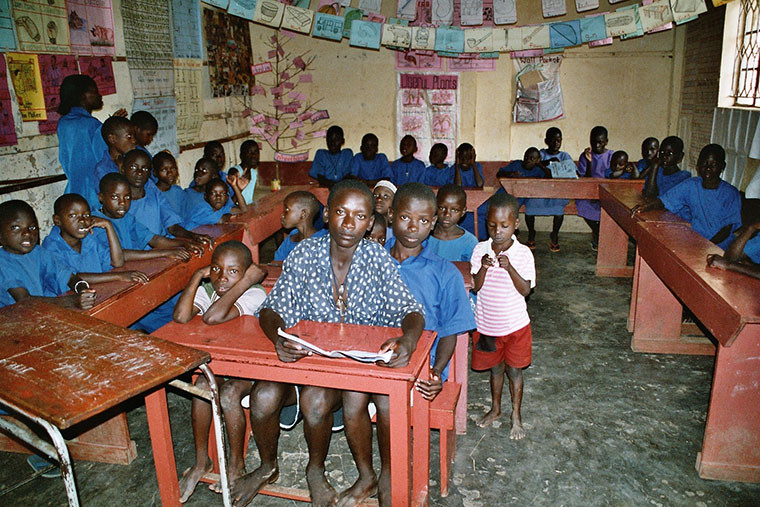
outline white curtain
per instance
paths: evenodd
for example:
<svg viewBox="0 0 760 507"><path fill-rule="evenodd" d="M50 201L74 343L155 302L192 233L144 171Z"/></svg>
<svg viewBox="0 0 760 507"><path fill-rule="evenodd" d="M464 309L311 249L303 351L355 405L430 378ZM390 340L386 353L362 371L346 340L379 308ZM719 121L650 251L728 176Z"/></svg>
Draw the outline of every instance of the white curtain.
<svg viewBox="0 0 760 507"><path fill-rule="evenodd" d="M726 169L723 175L724 180L739 188L741 185L748 158L760 159L760 112L741 109L725 108L715 108L710 142L722 145L726 152ZM758 171L750 182L746 190L746 198L760 198L760 171Z"/></svg>

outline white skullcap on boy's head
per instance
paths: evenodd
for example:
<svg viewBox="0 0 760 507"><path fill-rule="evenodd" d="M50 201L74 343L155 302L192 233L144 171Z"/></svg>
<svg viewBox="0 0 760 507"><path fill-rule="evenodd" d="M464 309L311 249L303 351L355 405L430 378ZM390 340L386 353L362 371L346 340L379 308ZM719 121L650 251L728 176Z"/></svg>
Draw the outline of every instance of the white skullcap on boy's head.
<svg viewBox="0 0 760 507"><path fill-rule="evenodd" d="M373 191L377 189L379 187L385 187L391 190L394 194L397 192L397 188L394 184L387 180L381 180L376 183L376 184L373 189Z"/></svg>

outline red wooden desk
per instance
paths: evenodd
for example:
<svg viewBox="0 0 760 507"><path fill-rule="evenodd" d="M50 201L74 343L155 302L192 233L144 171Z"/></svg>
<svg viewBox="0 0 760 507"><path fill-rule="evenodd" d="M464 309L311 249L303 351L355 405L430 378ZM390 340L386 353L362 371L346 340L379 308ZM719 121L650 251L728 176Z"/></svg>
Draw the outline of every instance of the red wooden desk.
<svg viewBox="0 0 760 507"><path fill-rule="evenodd" d="M435 334L424 332L407 367L395 369L385 368L346 359L333 359L314 356L292 363L280 363L271 343L260 329L257 318L244 316L220 325L207 326L197 317L189 324L170 323L154 333L158 337L209 352L212 357L211 367L217 375L311 385L385 394L390 396L391 432L392 501L394 506L421 505L427 504L429 468L429 404L414 390L414 406L410 408L410 393L416 378L427 378L430 351ZM399 334L399 329L309 322L303 321L293 328L293 332L328 349L354 349L377 350L384 341ZM168 417L163 410L155 410L167 404L164 391L158 390L146 398L152 442L171 442ZM174 455L165 448L156 449L154 444L154 454L157 470L176 470ZM164 505L179 505L177 484L170 485L158 481ZM411 473L412 455L412 425L414 438L414 481ZM285 498L304 498L291 490ZM263 488L263 494L281 493Z"/></svg>
<svg viewBox="0 0 760 507"><path fill-rule="evenodd" d="M713 381L702 449L697 459L697 468L702 478L760 482L760 348L760 281L737 273L706 267L705 257L712 253L722 253L721 249L686 226L678 224L642 223L639 238L639 249L641 256L641 277L638 291L637 318L656 317L661 328L674 330L680 327L681 306L676 296L688 307L718 341ZM680 333L672 332L658 343L648 342L645 346L669 350L679 346Z"/></svg>
<svg viewBox="0 0 760 507"><path fill-rule="evenodd" d="M116 270L141 270L151 279L146 285L133 282L111 282L92 285L97 292L96 305L85 313L111 323L126 326L130 325L183 289L188 280L194 271L210 263L211 252L208 248L201 257L193 257L186 263L170 259L156 259L141 261L131 261ZM68 442L71 455L76 459L121 464L129 464L134 460L137 454L135 442L131 440L125 413L121 413L85 432ZM229 240L242 238L243 231L240 225L204 225L194 231L207 234L214 238L217 244ZM5 435L0 435L0 449L18 452L27 451Z"/></svg>
<svg viewBox="0 0 760 507"><path fill-rule="evenodd" d="M9 417L1 420L4 428L60 461L70 505L79 505L71 464L65 442L59 431L70 429L126 400L143 393L209 361L209 353L171 343L92 318L82 314L38 301L28 300L0 309L0 404L46 428L56 447L28 434Z"/></svg>

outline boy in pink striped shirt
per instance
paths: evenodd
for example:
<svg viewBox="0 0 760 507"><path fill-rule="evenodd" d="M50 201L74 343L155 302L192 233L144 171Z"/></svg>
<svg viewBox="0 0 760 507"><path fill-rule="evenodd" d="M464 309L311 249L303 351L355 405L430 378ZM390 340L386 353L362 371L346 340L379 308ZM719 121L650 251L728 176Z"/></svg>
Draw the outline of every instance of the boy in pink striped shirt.
<svg viewBox="0 0 760 507"><path fill-rule="evenodd" d="M477 293L476 318L477 330L474 334L474 346L472 352L472 368L476 370L490 370L491 408L477 423L480 427L488 426L501 416L501 399L505 371L508 378L512 404L510 439L519 440L525 436L520 413L523 389L523 379L522 370L531 364L532 336L530 322L525 299L535 285L536 276L533 255L529 248L519 243L513 234L519 225L518 200L510 194L496 194L489 199L486 217L486 228L490 239L475 245L471 260L471 272L474 278L473 290Z"/></svg>

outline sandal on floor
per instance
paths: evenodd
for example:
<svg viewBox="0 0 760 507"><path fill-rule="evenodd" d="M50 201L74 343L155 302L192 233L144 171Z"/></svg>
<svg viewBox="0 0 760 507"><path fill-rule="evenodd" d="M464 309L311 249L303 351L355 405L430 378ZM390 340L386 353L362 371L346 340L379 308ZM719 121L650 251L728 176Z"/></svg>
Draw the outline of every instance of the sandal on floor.
<svg viewBox="0 0 760 507"><path fill-rule="evenodd" d="M527 240L526 246L532 250L535 249L536 245L535 241L533 240L529 240L528 242Z"/></svg>
<svg viewBox="0 0 760 507"><path fill-rule="evenodd" d="M549 247L550 251L555 253L560 252L560 246L559 244L554 242L550 242L549 245Z"/></svg>

